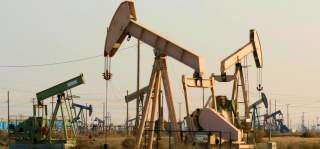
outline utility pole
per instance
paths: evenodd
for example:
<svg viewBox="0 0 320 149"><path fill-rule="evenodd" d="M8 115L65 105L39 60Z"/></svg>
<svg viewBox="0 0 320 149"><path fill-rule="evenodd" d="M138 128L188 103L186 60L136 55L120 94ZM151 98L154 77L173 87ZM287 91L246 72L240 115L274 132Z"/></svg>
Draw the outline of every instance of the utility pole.
<svg viewBox="0 0 320 149"><path fill-rule="evenodd" d="M159 102L161 98L161 127L163 128L164 122L164 118L163 114L164 116L163 105L164 96L162 90L160 90L161 92L161 97L160 99L159 97Z"/></svg>
<svg viewBox="0 0 320 149"><path fill-rule="evenodd" d="M314 132L315 127L314 118L312 121L312 129Z"/></svg>
<svg viewBox="0 0 320 149"><path fill-rule="evenodd" d="M106 106L108 105L104 104L105 105L104 108L105 113L104 116L105 125L106 129L107 129L107 113L106 109L107 111ZM107 130L106 130L106 131L107 131Z"/></svg>
<svg viewBox="0 0 320 149"><path fill-rule="evenodd" d="M179 120L181 124L181 106L182 102L179 102Z"/></svg>
<svg viewBox="0 0 320 149"><path fill-rule="evenodd" d="M269 110L268 114L271 114L272 113L271 108L272 110L272 99L270 99L269 102Z"/></svg>
<svg viewBox="0 0 320 149"><path fill-rule="evenodd" d="M309 119L308 121L308 125L307 130L309 131L310 130L309 125Z"/></svg>
<svg viewBox="0 0 320 149"><path fill-rule="evenodd" d="M106 91L105 98L105 109L106 117L108 112L107 106L108 108L108 85L109 87L108 83L108 79L109 80L111 79L107 77L106 82L106 86L105 90L106 88L105 93ZM109 57L108 55L105 59L105 74L106 76L111 75L108 72L108 68L110 68L110 63L108 62L109 58L107 57ZM106 149L108 148L107 139L108 129L106 126L105 131L105 140L104 147L102 148Z"/></svg>
<svg viewBox="0 0 320 149"><path fill-rule="evenodd" d="M260 111L261 107L259 105L258 108L257 113L258 111L257 116L258 127L260 127L261 123L260 125L260 118L261 120L260 115L260 113L261 109Z"/></svg>
<svg viewBox="0 0 320 149"><path fill-rule="evenodd" d="M292 125L290 126L296 129L294 123L293 125L292 120L291 118L289 122L291 122L288 124ZM292 129L292 128L291 127L291 129Z"/></svg>
<svg viewBox="0 0 320 149"><path fill-rule="evenodd" d="M290 128L289 115L289 105L291 104L286 104L287 108L287 125L290 130Z"/></svg>
<svg viewBox="0 0 320 149"><path fill-rule="evenodd" d="M304 111L302 114L302 121L301 128L303 132L305 131L304 118Z"/></svg>
<svg viewBox="0 0 320 149"><path fill-rule="evenodd" d="M34 108L35 104L35 98L32 98L32 105L33 103L32 107ZM38 114L34 115L34 116L38 116L36 115ZM33 114L35 114L34 112ZM39 115L39 112L38 113Z"/></svg>
<svg viewBox="0 0 320 149"><path fill-rule="evenodd" d="M51 110L52 114L54 110L54 105L55 101L54 103L54 97L52 95L51 104Z"/></svg>
<svg viewBox="0 0 320 149"><path fill-rule="evenodd" d="M267 119L266 122L267 127L268 126L269 133L268 140L270 143L271 139L271 126L270 121L269 123ZM271 113L271 111L268 111L272 109L270 108L271 104L271 98L269 101L270 104L269 105L269 110L267 108L267 111L266 111L269 116L269 113Z"/></svg>
<svg viewBox="0 0 320 149"><path fill-rule="evenodd" d="M103 126L103 132L105 132L105 122L106 124L105 119L105 103L103 103L103 118L102 116L103 124L102 128Z"/></svg>
<svg viewBox="0 0 320 149"><path fill-rule="evenodd" d="M319 117L317 117L316 126L317 131L318 130L319 124Z"/></svg>
<svg viewBox="0 0 320 149"><path fill-rule="evenodd" d="M87 111L89 110L85 110L85 125L88 130L88 124L87 120L88 116ZM87 102L86 104L85 104L87 108L88 106Z"/></svg>
<svg viewBox="0 0 320 149"><path fill-rule="evenodd" d="M139 112L140 100L140 41L138 38L137 45L137 93L138 97L137 95L136 108L136 115L138 115L140 111ZM136 127L140 126L139 125L139 119L136 119L135 126Z"/></svg>
<svg viewBox="0 0 320 149"><path fill-rule="evenodd" d="M161 128L163 120L163 113L162 98L163 100L162 91L160 87L159 95L157 96L159 96L158 99L159 99L158 102L158 112L159 110L158 115L158 127L157 125L158 128L156 129L161 130ZM160 134L158 130L158 136Z"/></svg>
<svg viewBox="0 0 320 149"><path fill-rule="evenodd" d="M129 115L128 110L129 110L128 106L128 102L126 102L126 111L127 109L126 116L126 126L127 136L129 136L129 123L128 125L129 121L128 123L129 117ZM127 97L128 95L128 89L126 93L127 93Z"/></svg>
<svg viewBox="0 0 320 149"><path fill-rule="evenodd" d="M163 96L162 91L160 86L160 89L158 97L158 122L156 127L158 128L156 128L157 132L157 147L160 147L158 146L159 144L159 140L161 136L161 133L163 121L163 108L162 104Z"/></svg>
<svg viewBox="0 0 320 149"><path fill-rule="evenodd" d="M204 99L205 101L204 97L205 99L204 94L204 88L202 88L203 100L203 109L204 107Z"/></svg>
<svg viewBox="0 0 320 149"><path fill-rule="evenodd" d="M7 124L8 136L8 140L10 139L9 136L10 138L9 134L9 130L10 116L10 101L9 103L10 99L10 94L8 90L7 95L7 114L8 114L7 118L8 126Z"/></svg>
<svg viewBox="0 0 320 149"><path fill-rule="evenodd" d="M275 101L275 105L274 110L275 108L274 112L276 112L276 105L277 107L276 98Z"/></svg>

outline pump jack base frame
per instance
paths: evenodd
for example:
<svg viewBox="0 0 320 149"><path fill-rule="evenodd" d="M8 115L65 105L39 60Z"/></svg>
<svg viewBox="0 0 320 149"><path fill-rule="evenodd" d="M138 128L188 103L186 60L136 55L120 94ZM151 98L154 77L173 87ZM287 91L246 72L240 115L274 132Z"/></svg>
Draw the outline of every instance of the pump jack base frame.
<svg viewBox="0 0 320 149"><path fill-rule="evenodd" d="M158 111L157 107L158 101L158 96L160 91L161 81L162 81L167 102L168 112L169 110L170 119L173 124L173 129L176 130L175 135L175 140L176 142L180 142L180 136L178 132L179 128L177 122L175 113L173 99L167 69L166 56L156 56L155 59L150 79L149 86L147 94L145 101L145 104L142 117L136 137L136 144L135 148L140 149L142 145L142 142L143 134L145 131L145 124L150 114L151 121L151 124L149 128L154 128L155 126L155 119L156 115L155 115ZM146 148L151 149L152 147L153 139L154 135L154 131L150 131L148 137L149 135L148 142L144 142L149 146ZM150 103L152 99L152 105L150 105L151 103ZM152 111L149 110L151 109Z"/></svg>

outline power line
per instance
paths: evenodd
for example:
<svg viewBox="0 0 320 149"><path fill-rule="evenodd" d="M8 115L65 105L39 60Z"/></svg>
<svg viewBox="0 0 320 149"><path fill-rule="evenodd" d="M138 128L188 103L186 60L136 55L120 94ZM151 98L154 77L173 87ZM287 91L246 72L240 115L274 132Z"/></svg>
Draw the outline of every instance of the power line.
<svg viewBox="0 0 320 149"><path fill-rule="evenodd" d="M20 68L35 67L40 67L49 66L63 64L76 62L88 60L97 58L102 56L104 55L100 54L98 55L82 58L76 59L64 61L51 63L39 64L22 65L0 65L0 68Z"/></svg>
<svg viewBox="0 0 320 149"><path fill-rule="evenodd" d="M103 54L98 54L100 55L97 55L81 58L69 60L57 62L50 63L38 64L21 65L0 65L0 68L26 68L37 67L41 67L57 65L71 63L77 62L84 61L92 59L95 59L99 57L103 56ZM119 49L120 50L128 49L136 46L136 44L134 45Z"/></svg>

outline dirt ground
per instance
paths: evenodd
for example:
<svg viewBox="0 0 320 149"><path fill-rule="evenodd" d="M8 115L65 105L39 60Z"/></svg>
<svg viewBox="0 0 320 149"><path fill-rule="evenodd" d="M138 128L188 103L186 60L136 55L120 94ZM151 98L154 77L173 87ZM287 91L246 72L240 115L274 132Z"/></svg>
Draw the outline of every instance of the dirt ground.
<svg viewBox="0 0 320 149"><path fill-rule="evenodd" d="M281 136L283 137L272 137L271 140L272 142L276 142L277 144L277 149L320 149L320 137L311 138L307 138L296 136L298 137L285 136ZM268 142L268 138L263 138L264 142Z"/></svg>
<svg viewBox="0 0 320 149"><path fill-rule="evenodd" d="M277 149L320 149L320 137L316 137L308 138L297 136L282 136L280 137L272 137L270 141L278 143L277 144ZM87 135L81 135L83 136L79 136L78 141L77 148L82 149L87 149L91 148L98 149L102 149L104 144L105 144L105 136L103 135L99 135L91 138ZM126 137L122 135L113 135L107 137L107 141L108 147L110 149L131 149L135 143L134 138L129 138L128 140L124 141ZM188 146L188 147L175 144L171 147L174 149L182 149L201 148L203 147ZM159 142L159 148L164 149L168 148L168 140L164 139ZM4 149L7 148L6 144L4 141L2 145L2 142L0 145L0 149ZM264 138L263 137L262 142L268 142L268 138ZM259 149L264 149L260 145ZM156 146L156 141L155 144Z"/></svg>
<svg viewBox="0 0 320 149"><path fill-rule="evenodd" d="M108 136L107 139L108 147L111 149L134 149L134 145L136 144L135 138L134 137L130 137L128 138L122 135L111 135L113 136ZM82 149L93 148L103 148L103 144L105 143L105 136L100 136L90 139L89 140L87 136L83 136L79 138L78 143L78 147ZM169 138L167 137L165 137L158 141L154 141L153 146L153 148L158 149L169 149ZM174 149L205 149L206 147L201 146L197 146L189 145L187 146L183 144L175 144L172 142L171 148ZM142 140L143 142L145 141L143 140Z"/></svg>
<svg viewBox="0 0 320 149"><path fill-rule="evenodd" d="M104 135L101 135L93 137L90 138L90 137L86 135L81 135L83 136L79 136L77 142L77 148L81 149L94 148L103 148L105 143L107 142L108 146L108 148L113 149L121 149L122 147L122 143L124 140L126 138L120 135L107 136L107 140Z"/></svg>
<svg viewBox="0 0 320 149"><path fill-rule="evenodd" d="M275 142L277 143L277 149L320 149L320 137L308 138L306 138L298 136L284 136L280 137L272 137L270 141ZM131 145L135 143L134 141L126 144L130 146L124 147L123 142L126 138L122 136L108 136L107 141L108 144L111 149L119 149L123 148L124 149L129 149L133 147ZM90 145L90 141L86 140L78 141L83 143L87 142L86 145L81 145L80 148L102 148L104 143L104 137L97 137L93 143L92 141ZM159 142L159 148L168 148L168 140L163 140ZM197 147L187 146L189 147L184 146L180 146L175 144L171 147L175 149L185 148L183 149L196 148L203 148L201 147ZM262 138L263 142L268 142L268 138ZM257 146L257 148L259 148L263 149L265 147ZM134 137L130 139L134 140Z"/></svg>
<svg viewBox="0 0 320 149"><path fill-rule="evenodd" d="M134 149L135 142L135 138L134 137L130 137L128 138L124 136L118 135L111 135L113 136L108 136L107 139L108 148L113 149ZM86 136L79 137L78 143L78 147L79 149L96 148L103 148L103 146L105 143L105 136L101 135L90 139L88 138L90 137ZM163 139L158 142L154 142L154 147L158 146L158 148L164 149L169 148L168 143L168 139ZM172 145L172 148L180 149L185 148L181 146L174 144L176 145Z"/></svg>

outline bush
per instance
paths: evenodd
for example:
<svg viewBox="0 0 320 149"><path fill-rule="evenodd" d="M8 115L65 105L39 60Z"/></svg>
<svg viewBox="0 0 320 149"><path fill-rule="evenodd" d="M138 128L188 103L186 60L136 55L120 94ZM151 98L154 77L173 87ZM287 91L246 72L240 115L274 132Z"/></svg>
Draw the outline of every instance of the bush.
<svg viewBox="0 0 320 149"><path fill-rule="evenodd" d="M264 142L263 139L266 135L266 132L263 130L256 130L255 135L255 139L256 143L260 143Z"/></svg>
<svg viewBox="0 0 320 149"><path fill-rule="evenodd" d="M135 139L133 138L126 138L122 143L122 145L123 149L134 149L135 145Z"/></svg>
<svg viewBox="0 0 320 149"><path fill-rule="evenodd" d="M307 131L308 132L305 132L300 136L306 138L310 138L319 137L320 135L319 133Z"/></svg>

